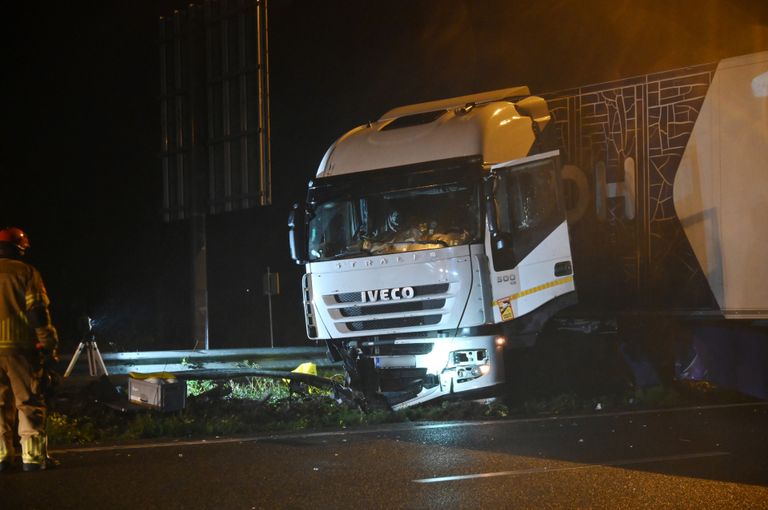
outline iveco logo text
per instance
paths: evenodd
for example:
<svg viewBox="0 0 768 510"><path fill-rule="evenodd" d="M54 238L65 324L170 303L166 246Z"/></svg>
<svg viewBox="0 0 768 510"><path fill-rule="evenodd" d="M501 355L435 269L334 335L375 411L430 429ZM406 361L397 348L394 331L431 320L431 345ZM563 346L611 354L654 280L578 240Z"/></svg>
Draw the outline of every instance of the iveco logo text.
<svg viewBox="0 0 768 510"><path fill-rule="evenodd" d="M414 289L411 287L404 287L402 288L397 288L376 290L362 291L361 294L361 302L369 302L384 301L406 299L414 298Z"/></svg>

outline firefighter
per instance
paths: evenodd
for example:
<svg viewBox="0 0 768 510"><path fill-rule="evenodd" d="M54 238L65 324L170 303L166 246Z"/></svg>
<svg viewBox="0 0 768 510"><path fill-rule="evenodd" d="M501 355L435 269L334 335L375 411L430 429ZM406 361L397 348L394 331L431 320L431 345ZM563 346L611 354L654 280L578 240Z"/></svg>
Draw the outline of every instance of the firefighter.
<svg viewBox="0 0 768 510"><path fill-rule="evenodd" d="M43 379L48 374L41 368L44 364L58 360L58 340L56 331L51 323L48 307L49 301L41 276L36 269L22 260L30 245L28 238L21 229L10 227L0 230L0 407L6 410L14 405L18 411L18 431L21 441L23 471L35 471L45 469L53 464L47 456L47 439L45 429L47 409L43 392ZM14 455L14 427L5 411L0 416L0 431L2 438L0 445L0 470L7 470L12 466Z"/></svg>

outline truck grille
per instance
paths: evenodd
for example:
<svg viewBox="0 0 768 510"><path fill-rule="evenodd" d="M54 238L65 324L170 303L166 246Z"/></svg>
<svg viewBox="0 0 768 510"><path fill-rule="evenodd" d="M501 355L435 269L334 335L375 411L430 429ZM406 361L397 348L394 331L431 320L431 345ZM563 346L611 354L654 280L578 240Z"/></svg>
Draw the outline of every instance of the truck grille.
<svg viewBox="0 0 768 510"><path fill-rule="evenodd" d="M418 286L413 287L414 291L414 298L437 294L442 294L448 291L449 287L448 282L443 284L437 284ZM361 298L360 292L353 292L349 293L342 293L334 295L335 303L352 303L359 302Z"/></svg>
<svg viewBox="0 0 768 510"><path fill-rule="evenodd" d="M383 304L375 306L356 306L340 309L341 315L345 317L356 317L374 314L403 312L404 311L412 311L433 310L442 308L445 304L445 299L437 299L426 301L407 301L400 303Z"/></svg>
<svg viewBox="0 0 768 510"><path fill-rule="evenodd" d="M360 331L395 328L413 327L431 325L439 323L441 319L441 315L429 315L431 316L410 317L364 321L348 322L346 324L350 331Z"/></svg>
<svg viewBox="0 0 768 510"><path fill-rule="evenodd" d="M363 345L362 350L366 356L383 356L406 355L423 355L428 354L433 350L434 343L403 343L399 344L395 343L389 344L384 343L375 345Z"/></svg>
<svg viewBox="0 0 768 510"><path fill-rule="evenodd" d="M451 296L449 293L450 283L413 286L413 298L373 302L363 302L360 292L342 293L326 296L325 300L340 332L356 332L398 328L406 328L437 325L442 319L443 315L447 314L446 303Z"/></svg>

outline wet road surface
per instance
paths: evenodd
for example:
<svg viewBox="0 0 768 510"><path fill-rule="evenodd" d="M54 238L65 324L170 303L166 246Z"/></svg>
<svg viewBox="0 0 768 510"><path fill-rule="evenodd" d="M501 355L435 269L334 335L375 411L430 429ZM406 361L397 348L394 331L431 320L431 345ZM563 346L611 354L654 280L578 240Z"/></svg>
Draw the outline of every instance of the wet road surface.
<svg viewBox="0 0 768 510"><path fill-rule="evenodd" d="M102 446L54 451L62 466L54 470L37 473L10 472L0 476L0 499L3 508L197 509L352 508L709 508L768 508L768 403L724 406L481 422L402 424L356 429L252 437Z"/></svg>

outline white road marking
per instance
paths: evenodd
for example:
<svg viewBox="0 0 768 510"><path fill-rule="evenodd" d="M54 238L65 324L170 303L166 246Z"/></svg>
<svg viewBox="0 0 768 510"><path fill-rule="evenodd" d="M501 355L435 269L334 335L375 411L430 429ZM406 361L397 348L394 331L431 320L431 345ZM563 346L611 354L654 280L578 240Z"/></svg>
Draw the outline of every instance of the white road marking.
<svg viewBox="0 0 768 510"><path fill-rule="evenodd" d="M307 439L338 436L348 436L370 434L378 434L403 431L411 431L495 425L512 425L524 423L556 422L583 419L671 413L675 412L723 409L743 407L768 407L768 402L757 402L755 403L745 403L642 410L607 412L602 411L589 414L512 419L504 420L468 421L418 424L409 423L403 424L391 424L385 427L363 428L350 430L327 431L307 433L297 433L278 435L269 435L223 438L212 438L195 440L156 442L64 448L49 451L56 454L110 451L187 446L199 446L221 444L293 439Z"/></svg>
<svg viewBox="0 0 768 510"><path fill-rule="evenodd" d="M546 466L544 467L506 471L438 477L412 480L413 482L425 484L430 483L435 483L505 476L515 476L568 471L597 468L602 467L610 467L634 465L692 459L730 455L730 452L701 452L703 453L686 454L658 457L653 457L634 459L626 459L610 461L597 461L592 464L582 464L574 466L550 467Z"/></svg>

